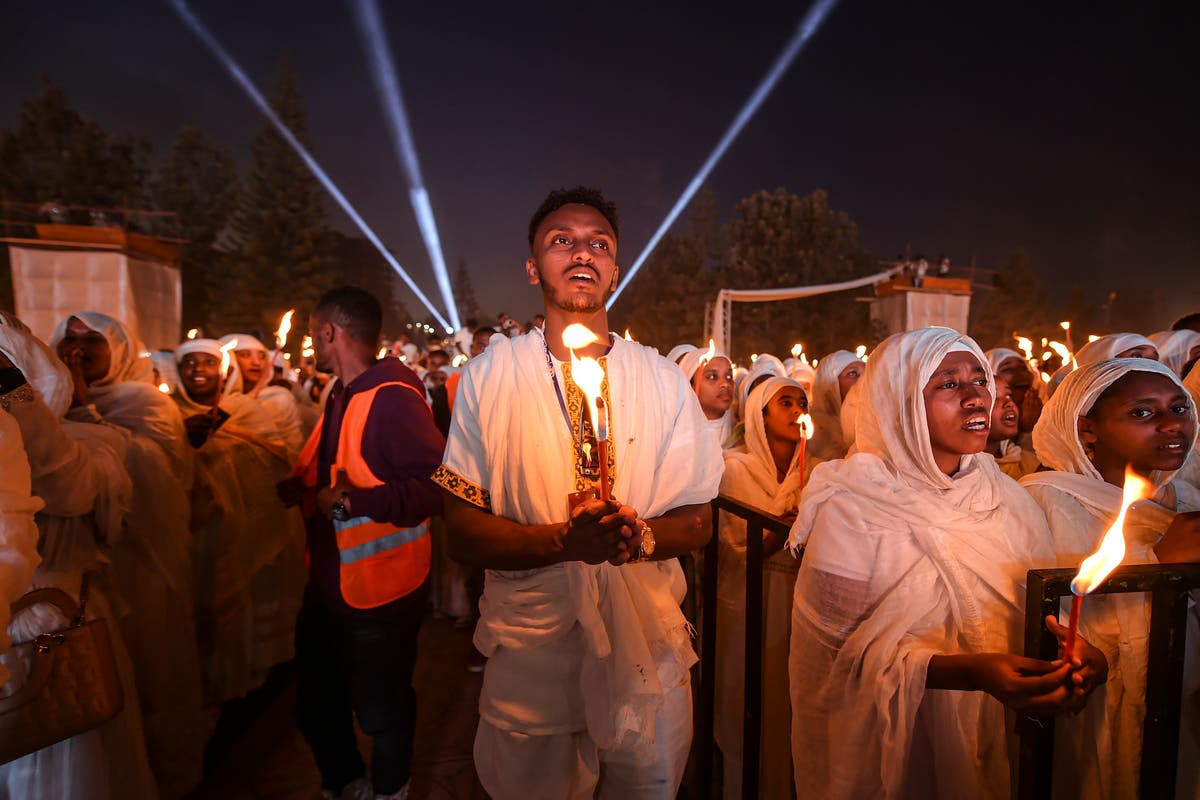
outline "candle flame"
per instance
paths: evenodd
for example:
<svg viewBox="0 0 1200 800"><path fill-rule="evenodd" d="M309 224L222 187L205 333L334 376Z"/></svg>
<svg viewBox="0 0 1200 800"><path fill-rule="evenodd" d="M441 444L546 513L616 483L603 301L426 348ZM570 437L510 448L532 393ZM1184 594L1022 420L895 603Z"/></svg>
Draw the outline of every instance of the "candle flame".
<svg viewBox="0 0 1200 800"><path fill-rule="evenodd" d="M700 361L700 367L702 370L704 366L715 357L716 352L714 339L710 338L708 349Z"/></svg>
<svg viewBox="0 0 1200 800"><path fill-rule="evenodd" d="M803 351L803 347L802 343L796 342L791 349L791 353L794 358L799 358Z"/></svg>
<svg viewBox="0 0 1200 800"><path fill-rule="evenodd" d="M758 357L758 353L755 353L751 354L750 359L752 364L757 362Z"/></svg>
<svg viewBox="0 0 1200 800"><path fill-rule="evenodd" d="M572 379L585 395L598 440L602 429L607 436L607 424L600 423L597 401L600 397L604 373L597 360L590 357L578 358L574 351L600 341L595 333L582 324L573 323L565 328L562 335L563 344L570 350L572 369L571 375Z"/></svg>
<svg viewBox="0 0 1200 800"><path fill-rule="evenodd" d="M457 368L468 361L468 356L464 354L460 353L453 358L451 364Z"/></svg>
<svg viewBox="0 0 1200 800"><path fill-rule="evenodd" d="M170 387L166 382L162 382L157 387L160 392L164 394L170 394Z"/></svg>
<svg viewBox="0 0 1200 800"><path fill-rule="evenodd" d="M314 349L310 347L305 347L307 348L302 349L301 355L305 358L309 358L313 357L315 353Z"/></svg>
<svg viewBox="0 0 1200 800"><path fill-rule="evenodd" d="M187 331L186 338L188 340L192 340L196 339L199 334L199 328L192 328Z"/></svg>
<svg viewBox="0 0 1200 800"><path fill-rule="evenodd" d="M1063 344L1056 341L1050 341L1049 347L1060 357L1063 367L1072 361L1072 352Z"/></svg>
<svg viewBox="0 0 1200 800"><path fill-rule="evenodd" d="M1090 343L1096 341L1101 337L1097 335L1089 335L1088 338L1088 342Z"/></svg>
<svg viewBox="0 0 1200 800"><path fill-rule="evenodd" d="M595 333L585 326L579 323L572 323L563 330L562 337L563 345L570 350L578 350L600 341L599 337Z"/></svg>
<svg viewBox="0 0 1200 800"><path fill-rule="evenodd" d="M220 370L221 380L223 381L227 378L227 374L230 367L230 352L236 349L238 344L238 338L233 338L227 344L220 346L221 358L221 365Z"/></svg>
<svg viewBox="0 0 1200 800"><path fill-rule="evenodd" d="M275 335L278 349L282 349L285 347L288 335L292 327L292 318L295 312L294 308L285 313L281 319Z"/></svg>
<svg viewBox="0 0 1200 800"><path fill-rule="evenodd" d="M626 328L624 335L624 339L631 342L634 341L629 328Z"/></svg>
<svg viewBox="0 0 1200 800"><path fill-rule="evenodd" d="M1049 350L1043 352L1041 359L1043 363L1050 360L1053 357L1054 353Z"/></svg>
<svg viewBox="0 0 1200 800"><path fill-rule="evenodd" d="M387 354L387 347L381 347L377 354L377 360L383 359Z"/></svg>
<svg viewBox="0 0 1200 800"><path fill-rule="evenodd" d="M1151 485L1127 466L1126 471L1119 514L1105 534L1097 551L1084 560L1071 585L1072 592L1077 595L1086 595L1096 589L1121 562L1124 557L1126 548L1123 531L1123 527L1127 512L1132 503L1150 495L1152 491Z"/></svg>
<svg viewBox="0 0 1200 800"><path fill-rule="evenodd" d="M1048 372L1042 371L1041 374L1042 381L1048 384L1051 380L1052 376Z"/></svg>
<svg viewBox="0 0 1200 800"><path fill-rule="evenodd" d="M797 424L799 425L802 438L807 440L811 438L814 432L812 419L810 415L806 413L803 413L797 419Z"/></svg>
<svg viewBox="0 0 1200 800"><path fill-rule="evenodd" d="M1060 321L1060 327L1065 331L1069 331L1071 326L1069 321Z"/></svg>
<svg viewBox="0 0 1200 800"><path fill-rule="evenodd" d="M866 346L861 344L856 347L855 352L855 357L861 360L865 360L866 350Z"/></svg>

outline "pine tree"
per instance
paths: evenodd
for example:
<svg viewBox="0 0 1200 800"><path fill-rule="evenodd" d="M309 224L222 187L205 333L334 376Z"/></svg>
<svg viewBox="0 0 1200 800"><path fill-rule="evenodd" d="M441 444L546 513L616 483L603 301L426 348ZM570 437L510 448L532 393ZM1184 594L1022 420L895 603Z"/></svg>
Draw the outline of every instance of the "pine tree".
<svg viewBox="0 0 1200 800"><path fill-rule="evenodd" d="M237 207L239 190L237 170L232 155L214 144L198 130L188 127L177 133L169 158L157 172L153 185L154 201L158 209L176 212L179 220L179 235L186 240L181 253L182 307L181 323L184 329L196 326L211 330L210 309L221 304L233 274L231 254L221 246Z"/></svg>
<svg viewBox="0 0 1200 800"><path fill-rule="evenodd" d="M453 280L453 295L460 315L464 320L469 319L483 320L483 316L474 289L465 259L460 259Z"/></svg>
<svg viewBox="0 0 1200 800"><path fill-rule="evenodd" d="M289 308L298 308L293 329L303 330L308 313L324 291L341 282L331 256L331 240L323 206L323 190L318 181L270 123L265 119L251 146L254 165L231 228L236 246L236 272L214 313L225 330L256 329L266 332L274 330L282 313ZM285 63L278 71L271 88L271 104L282 121L307 148L308 142L306 117L291 69Z"/></svg>

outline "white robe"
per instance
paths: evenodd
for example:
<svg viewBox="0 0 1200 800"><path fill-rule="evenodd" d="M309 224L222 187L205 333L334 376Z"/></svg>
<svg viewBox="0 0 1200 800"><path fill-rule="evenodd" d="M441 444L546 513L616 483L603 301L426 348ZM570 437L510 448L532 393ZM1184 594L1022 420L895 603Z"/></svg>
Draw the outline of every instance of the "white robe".
<svg viewBox="0 0 1200 800"><path fill-rule="evenodd" d="M1138 789L1147 679L1150 597L1138 593L1089 596L1081 606L1079 634L1104 652L1109 662L1108 680L1079 715L1064 717L1056 724L1055 796L1107 799L1135 797ZM1021 481L1047 515L1059 566L1075 568L1099 546L1100 540L1117 515L1122 501L1122 488L1107 483L1090 462L1077 434L1077 418L1089 412L1098 397L1112 384L1132 371L1155 373L1179 382L1166 365L1145 358L1107 360L1087 365L1069 375L1045 407L1032 435L1040 457L1053 470L1030 474ZM1125 564L1158 563L1153 548L1178 513L1200 510L1200 490L1174 478L1176 473L1151 473L1156 490L1152 499L1135 503L1129 510L1124 527L1126 546ZM1176 797L1197 797L1200 790L1200 750L1196 727L1200 719L1200 676L1196 668L1200 650L1200 628L1195 605L1190 608Z"/></svg>
<svg viewBox="0 0 1200 800"><path fill-rule="evenodd" d="M718 582L715 734L724 759L724 798L741 798L742 749L745 678L744 669L746 605L746 525L743 519L721 512ZM794 792L791 770L791 718L788 697L788 659L794 586L800 562L786 549L772 555L763 565L763 595L762 728L760 758L760 797L788 800ZM725 467L720 494L780 516L794 514L799 500L803 473L798 446L783 482L777 481L777 470L769 446L763 422L763 407L785 386L803 387L793 379L771 377L749 394L746 421L746 451L724 451Z"/></svg>
<svg viewBox="0 0 1200 800"><path fill-rule="evenodd" d="M44 506L43 500L31 495L30 468L17 422L6 411L0 411L0 531L0 655L4 652L11 642L9 637L10 605L27 591L40 558L37 552L37 531L33 515ZM0 689L8 681L8 670L0 660Z"/></svg>
<svg viewBox="0 0 1200 800"><path fill-rule="evenodd" d="M855 419L855 454L817 466L805 490L788 546L805 549L795 592L790 662L793 760L797 784L805 797L838 798L880 797L1010 797L1010 718L999 701L981 692L927 690L928 660L935 654L1021 652L1024 584L1028 568L1049 566L1052 559L1044 517L1033 501L984 454L964 455L953 478L942 473L933 460L922 390L945 355L958 349L972 353L987 370L986 358L973 341L947 329L929 328L891 336L877 348L853 393L860 399Z"/></svg>
<svg viewBox="0 0 1200 800"><path fill-rule="evenodd" d="M488 571L475 644L489 659L480 700L480 716L495 728L537 736L586 731L602 750L629 750L653 741L655 716L669 690L686 685L695 656L679 604L685 589L679 562L671 559L617 567L574 562L526 571ZM496 514L526 525L567 520L568 494L575 491L572 446L552 382L541 332L510 339L494 338L484 355L470 361L460 383L444 463L434 479L451 491ZM702 412L679 369L650 349L615 337L606 362L615 464L613 494L648 520L680 506L706 502L716 495L722 469L719 449L705 432Z"/></svg>

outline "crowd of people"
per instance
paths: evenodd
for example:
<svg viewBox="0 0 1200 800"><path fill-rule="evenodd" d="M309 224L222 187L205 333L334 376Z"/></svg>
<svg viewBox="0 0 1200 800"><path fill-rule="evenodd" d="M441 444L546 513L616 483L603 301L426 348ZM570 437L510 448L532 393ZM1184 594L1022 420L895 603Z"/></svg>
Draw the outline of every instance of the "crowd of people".
<svg viewBox="0 0 1200 800"><path fill-rule="evenodd" d="M1021 657L1026 570L1080 564L1119 512L1127 467L1153 484L1153 496L1132 506L1126 520L1127 563L1200 562L1200 459L1194 456L1200 348L1196 319L1155 335L1107 334L1079 349L1059 372L1046 376L1017 349L988 349L945 327L894 334L869 353L838 350L810 363L762 353L744 367L714 346L679 345L665 354L610 333L604 303L619 282L617 209L595 189L552 191L530 221L526 279L541 290L546 310L523 327L507 315L419 345L406 334L385 342L379 301L353 286L332 290L310 312L311 347L297 370L253 330L183 340L173 350L150 354L121 320L85 309L66 316L45 343L11 314L0 314L0 697L14 696L30 678L40 636L72 624L54 605L36 604L8 618L9 606L32 589L54 587L85 603L88 619L106 619L124 704L108 721L0 765L0 797L184 797L202 781L205 747L225 703L252 693L278 664L297 663L299 724L320 770L326 798L407 797L414 740L417 633L428 610L475 630L471 669L484 671L474 766L492 798L675 797L692 742L692 629L684 614L685 566L713 530L709 501L719 494L794 521L789 535L764 534L761 796L768 797L1009 797L1015 715L1059 716L1057 792L1076 797L1135 797L1147 681L1148 603L1140 594L1097 597L1085 604L1073 653L1051 662ZM747 527L738 516L719 519L716 730L727 798L740 796ZM1179 782L1186 797L1200 791L1195 677L1185 677ZM370 770L357 750L354 722L374 741ZM604 376L592 390L580 376L591 358ZM592 331L591 342L563 341L572 324ZM1063 642L1068 631L1048 617L1046 628Z"/></svg>

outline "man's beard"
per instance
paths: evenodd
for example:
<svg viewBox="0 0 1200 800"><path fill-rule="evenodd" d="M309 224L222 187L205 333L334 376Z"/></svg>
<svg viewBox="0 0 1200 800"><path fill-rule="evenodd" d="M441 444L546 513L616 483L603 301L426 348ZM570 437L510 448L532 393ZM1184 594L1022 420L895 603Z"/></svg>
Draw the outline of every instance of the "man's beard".
<svg viewBox="0 0 1200 800"><path fill-rule="evenodd" d="M545 301L547 307L553 307L569 313L597 313L605 308L605 302L611 291L607 292L601 298L569 297L564 297L550 284L544 279L544 275L539 266L538 273Z"/></svg>

